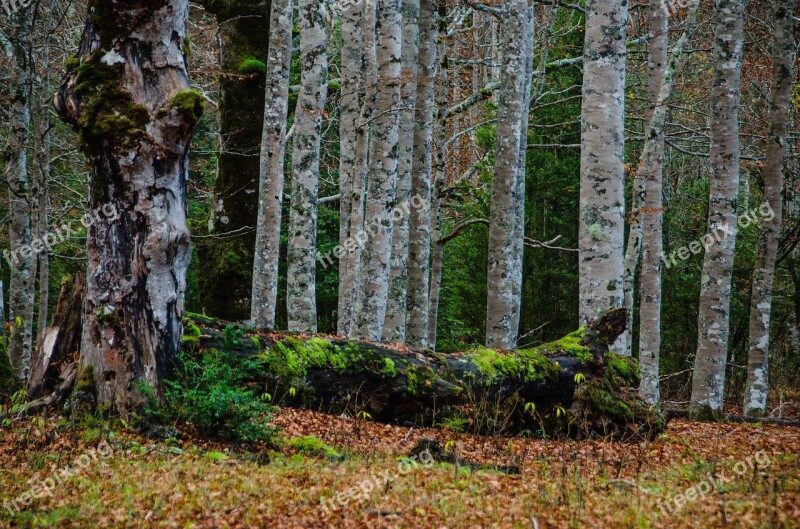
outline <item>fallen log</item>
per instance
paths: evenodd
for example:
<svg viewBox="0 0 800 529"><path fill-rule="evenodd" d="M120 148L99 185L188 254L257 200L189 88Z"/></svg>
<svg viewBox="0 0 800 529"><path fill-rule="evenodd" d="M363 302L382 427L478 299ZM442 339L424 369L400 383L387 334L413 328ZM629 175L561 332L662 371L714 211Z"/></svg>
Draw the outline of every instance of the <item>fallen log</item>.
<svg viewBox="0 0 800 529"><path fill-rule="evenodd" d="M557 341L528 349L506 352L480 348L457 354L441 354L425 349L331 337L262 333L194 315L186 322L185 348L192 355L219 351L244 357L256 356L263 364L251 384L271 396L276 404L409 426L456 425L477 433L509 434L538 429L547 434L561 433L576 436L599 434L617 438L650 437L663 431L666 422L660 412L645 405L635 392L623 388L638 387L638 367L635 360L610 352L608 347L625 328L626 320L624 308L609 311L595 321Z"/></svg>

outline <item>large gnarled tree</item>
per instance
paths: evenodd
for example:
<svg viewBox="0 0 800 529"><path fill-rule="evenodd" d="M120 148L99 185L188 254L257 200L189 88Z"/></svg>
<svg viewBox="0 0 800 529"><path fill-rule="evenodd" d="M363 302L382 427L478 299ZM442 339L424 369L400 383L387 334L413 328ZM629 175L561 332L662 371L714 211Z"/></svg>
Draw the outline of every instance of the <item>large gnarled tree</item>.
<svg viewBox="0 0 800 529"><path fill-rule="evenodd" d="M190 90L184 46L188 2L184 0L117 2L109 0L92 0L77 59L68 64L68 72L56 96L56 111L79 132L81 148L90 164L90 200L92 209L101 208L87 232L87 280L83 316L81 363L85 380L94 380L98 401L123 411L137 404L140 384L151 385L158 397L162 394L162 381L179 346L190 244L186 218L186 180L189 142L203 109L202 95Z"/></svg>

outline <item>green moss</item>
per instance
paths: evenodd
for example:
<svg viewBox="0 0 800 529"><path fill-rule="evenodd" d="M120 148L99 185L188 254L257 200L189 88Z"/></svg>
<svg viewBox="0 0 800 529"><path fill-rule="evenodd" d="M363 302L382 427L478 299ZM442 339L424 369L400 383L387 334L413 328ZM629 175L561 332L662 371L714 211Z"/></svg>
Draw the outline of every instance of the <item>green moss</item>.
<svg viewBox="0 0 800 529"><path fill-rule="evenodd" d="M76 56L72 56L66 61L65 65L65 69L68 71L76 70L80 65L80 59Z"/></svg>
<svg viewBox="0 0 800 529"><path fill-rule="evenodd" d="M535 350L524 350L514 353L504 353L484 348L480 348L466 357L474 362L483 377L483 382L488 385L496 383L505 379L528 382L544 382L557 379L561 368L554 362L550 360L542 353Z"/></svg>
<svg viewBox="0 0 800 529"><path fill-rule="evenodd" d="M131 95L120 84L120 67L102 64L98 53L89 60L80 64L76 78L75 94L81 98L81 114L77 123L77 127L83 148L89 156L98 154L104 145L110 144L122 148L132 148L147 136L146 127L150 120L149 112L145 106L135 103ZM102 198L95 189L92 196L98 200Z"/></svg>
<svg viewBox="0 0 800 529"><path fill-rule="evenodd" d="M192 349L199 347L200 343L201 331L193 321L188 318L184 318L183 322L184 326L184 332L181 341L182 345Z"/></svg>
<svg viewBox="0 0 800 529"><path fill-rule="evenodd" d="M572 356L582 362L591 361L592 355L588 348L584 346L580 343L584 336L584 327L573 332L558 340L535 347L529 350L548 356L557 355L565 355Z"/></svg>
<svg viewBox="0 0 800 529"><path fill-rule="evenodd" d="M397 375L397 373L394 361L390 358L387 357L383 359L384 365L382 372L385 378L395 378Z"/></svg>
<svg viewBox="0 0 800 529"><path fill-rule="evenodd" d="M613 352L609 352L606 357L608 364L608 375L612 384L616 387L638 387L640 383L639 367L638 363L634 358L626 356Z"/></svg>
<svg viewBox="0 0 800 529"><path fill-rule="evenodd" d="M341 459L342 456L337 451L314 436L301 436L287 441L287 445L298 452L306 455L315 456L324 456L333 459Z"/></svg>
<svg viewBox="0 0 800 529"><path fill-rule="evenodd" d="M170 101L169 108L175 110L181 117L185 125L191 129L194 129L204 113L205 103L203 96L198 91L192 90L186 90L176 94Z"/></svg>
<svg viewBox="0 0 800 529"><path fill-rule="evenodd" d="M113 328L118 326L120 322L119 315L115 312L106 312L105 307L101 307L96 317L96 320L101 326Z"/></svg>
<svg viewBox="0 0 800 529"><path fill-rule="evenodd" d="M422 394L433 385L435 378L435 374L429 366L418 366L412 365L407 368L406 375L406 391L409 395L418 396Z"/></svg>
<svg viewBox="0 0 800 529"><path fill-rule="evenodd" d="M96 384L93 367L94 366L88 365L82 368L76 380L73 392L75 393L82 392L89 393L93 395L97 394Z"/></svg>
<svg viewBox="0 0 800 529"><path fill-rule="evenodd" d="M266 66L264 62L254 58L250 57L243 60L238 64L237 69L237 73L244 75L260 74L266 72Z"/></svg>

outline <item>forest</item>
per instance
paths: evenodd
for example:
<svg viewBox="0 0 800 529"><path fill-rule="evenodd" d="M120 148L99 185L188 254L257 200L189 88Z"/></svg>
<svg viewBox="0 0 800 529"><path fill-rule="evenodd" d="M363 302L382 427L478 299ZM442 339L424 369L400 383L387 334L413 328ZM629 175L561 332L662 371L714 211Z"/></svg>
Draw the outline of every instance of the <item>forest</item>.
<svg viewBox="0 0 800 529"><path fill-rule="evenodd" d="M800 87L797 65L800 11L791 0L94 0L0 0L0 503L0 527L89 527L718 528L797 528L800 517Z"/></svg>

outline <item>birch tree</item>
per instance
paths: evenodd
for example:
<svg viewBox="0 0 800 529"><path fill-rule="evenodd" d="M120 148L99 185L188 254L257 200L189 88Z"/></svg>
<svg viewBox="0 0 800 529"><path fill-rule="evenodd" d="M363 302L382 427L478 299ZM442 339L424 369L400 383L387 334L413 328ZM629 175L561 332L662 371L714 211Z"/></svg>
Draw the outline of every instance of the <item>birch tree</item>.
<svg viewBox="0 0 800 529"><path fill-rule="evenodd" d="M682 34L671 50L671 55L667 61L668 32L669 26L667 9L663 2L651 4L649 45L650 55L648 66L649 72L649 81L656 89L651 92L651 97L655 97L650 121L645 134L645 141L637 176L646 182L644 208L641 214L643 227L640 317L639 359L641 374L640 393L645 402L654 406L660 401L659 372L661 338L663 219L663 165L667 104L673 93L676 72L682 58L684 49L695 27L699 1L690 3Z"/></svg>
<svg viewBox="0 0 800 529"><path fill-rule="evenodd" d="M369 225L365 225L367 239L363 252L355 319L356 324L352 333L354 337L376 340L381 340L386 310L393 224L392 218L396 189L398 150L398 135L402 33L399 0L377 0L376 44L377 78L380 83L375 92L374 116L369 126L369 168L365 212Z"/></svg>
<svg viewBox="0 0 800 529"><path fill-rule="evenodd" d="M410 220L409 214L405 213L406 208L410 211L414 141L415 109L417 90L417 73L420 0L402 0L401 94L398 149L396 202L402 214L396 215L393 221L392 246L387 307L383 331L383 342L406 342L406 306L408 275L409 237Z"/></svg>
<svg viewBox="0 0 800 529"><path fill-rule="evenodd" d="M422 207L413 207L410 211L406 340L411 345L428 346L428 329L431 228L431 192L435 82L437 69L438 13L438 2L434 0L421 0L419 18L419 47L417 97L413 131L414 143L411 181L411 193Z"/></svg>
<svg viewBox="0 0 800 529"><path fill-rule="evenodd" d="M266 71L264 112L260 167L259 205L251 300L251 319L256 326L273 329L275 324L279 275L279 256L284 180L284 165L286 142L290 67L291 61L293 0L272 0L269 51Z"/></svg>
<svg viewBox="0 0 800 529"><path fill-rule="evenodd" d="M736 205L739 183L740 146L738 132L738 113L740 94L744 4L742 0L717 0L715 11L716 25L714 39L713 66L714 70L711 91L710 148L711 176L708 219L708 234L720 234L717 244L707 244L703 264L699 305L697 350L692 382L690 414L695 419L705 420L718 417L722 412L728 348L731 284L737 224Z"/></svg>
<svg viewBox="0 0 800 529"><path fill-rule="evenodd" d="M581 121L580 201L579 244L579 312L580 324L585 325L607 309L622 306L623 302L624 174L624 99L628 3L623 0L589 0L586 5L586 25L583 60L583 83Z"/></svg>
<svg viewBox="0 0 800 529"><path fill-rule="evenodd" d="M31 66L29 59L31 50L32 8L21 8L12 18L7 53L15 69L10 86L10 130L6 161L6 175L8 187L10 216L9 235L11 249L10 270L9 317L12 331L9 338L8 351L14 376L20 381L24 381L28 374L32 351L32 328L34 313L34 301L36 266L36 258L31 251L33 209L28 162L31 116Z"/></svg>
<svg viewBox="0 0 800 529"><path fill-rule="evenodd" d="M323 115L327 92L327 76L328 70L327 55L326 20L324 3L317 0L302 0L299 5L301 28L301 54L302 82L295 115L292 163L292 189L290 211L287 283L288 327L290 331L310 332L315 333L317 329L316 292L316 234L318 210L320 144Z"/></svg>
<svg viewBox="0 0 800 529"><path fill-rule="evenodd" d="M768 388L771 306L776 260L783 216L784 161L786 152L786 138L789 112L792 96L792 71L794 56L794 45L793 0L776 0L774 21L772 99L770 107L770 128L764 165L764 199L773 212L772 218L765 218L760 226L756 262L753 273L749 325L749 349L747 379L744 402L744 413L751 416L763 416L766 412Z"/></svg>
<svg viewBox="0 0 800 529"><path fill-rule="evenodd" d="M340 220L339 243L342 253L339 262L339 281L337 313L337 332L341 335L349 335L355 299L356 274L355 269L360 260L360 250L356 237L361 229L363 217L363 184L362 177L365 161L366 135L363 127L359 123L364 97L364 80L367 70L364 49L365 44L363 26L367 26L369 20L374 21L374 13L372 18L365 16L365 1L344 3L342 10L342 26L340 119L340 160L339 167L340 203ZM373 2L366 2L374 12Z"/></svg>
<svg viewBox="0 0 800 529"><path fill-rule="evenodd" d="M182 47L186 36L187 0L157 0L142 8L139 4L99 3L87 16L78 56L79 65L70 67L56 96L56 108L60 116L76 129L90 168L90 204L95 213L87 232L87 280L83 310L83 329L80 361L85 379L94 381L98 402L124 412L143 403L139 390L142 384L151 386L158 398L164 394L162 381L171 366L180 342L190 244L186 215L186 182L190 139L203 110L203 96L189 87L186 59Z"/></svg>
<svg viewBox="0 0 800 529"><path fill-rule="evenodd" d="M517 194L525 188L519 181L525 174L520 165L526 157L520 152L523 145L523 121L527 120L526 103L529 99L530 84L527 79L529 59L533 49L529 43L533 23L529 19L528 0L512 0L506 4L501 43L502 53L497 123L497 139L491 201L491 213L489 233L488 292L486 335L486 347L500 349L513 349L516 344L516 333L514 321L515 305L516 258L521 256L521 247L517 249L516 238L522 235L519 226L518 201L522 198ZM517 319L519 309L517 300Z"/></svg>

